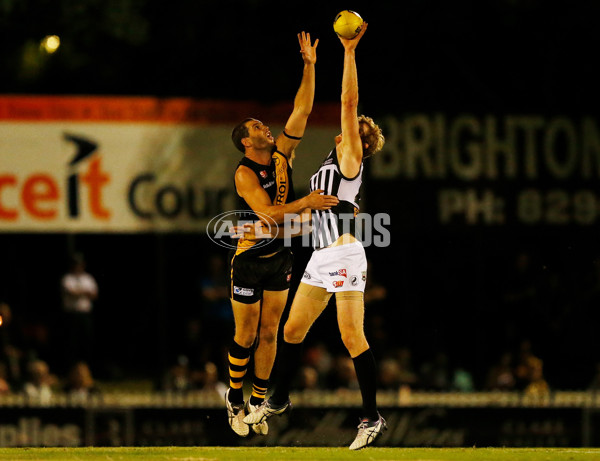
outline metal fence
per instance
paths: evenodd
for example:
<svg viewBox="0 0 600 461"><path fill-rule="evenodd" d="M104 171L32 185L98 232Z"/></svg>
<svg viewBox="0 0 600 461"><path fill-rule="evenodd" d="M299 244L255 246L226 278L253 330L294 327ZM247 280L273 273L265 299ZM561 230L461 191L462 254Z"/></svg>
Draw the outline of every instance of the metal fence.
<svg viewBox="0 0 600 461"><path fill-rule="evenodd" d="M84 400L58 393L46 402L34 402L21 395L7 395L0 397L0 446L161 446L166 445L189 446L276 446L343 446L350 443L355 434L360 410L360 393L352 391L342 393L314 392L293 395L294 409L291 413L269 420L269 434L265 437L254 436L239 438L228 428L222 397L217 392L173 393L111 393ZM518 393L409 393L403 391L380 393L379 398L380 411L388 421L389 429L377 443L381 446L419 447L515 446L600 446L600 395L588 392L554 392L542 398L530 398Z"/></svg>

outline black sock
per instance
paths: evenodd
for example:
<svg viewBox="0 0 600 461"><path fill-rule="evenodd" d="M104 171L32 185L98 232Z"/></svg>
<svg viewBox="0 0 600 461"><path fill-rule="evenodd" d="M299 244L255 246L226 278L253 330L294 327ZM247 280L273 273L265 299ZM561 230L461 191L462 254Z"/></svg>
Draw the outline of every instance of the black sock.
<svg viewBox="0 0 600 461"><path fill-rule="evenodd" d="M229 358L229 370L230 382L229 401L236 404L243 403L243 382L247 369L250 356L251 348L245 348L241 346L234 341L233 340L229 350L228 360Z"/></svg>
<svg viewBox="0 0 600 461"><path fill-rule="evenodd" d="M253 381L253 386L252 393L250 399L250 403L255 406L260 405L264 401L268 387L269 380L265 380L255 377Z"/></svg>
<svg viewBox="0 0 600 461"><path fill-rule="evenodd" d="M353 359L355 369L362 396L364 417L373 420L377 420L379 416L378 414L376 401L377 381L377 371L374 357L370 348Z"/></svg>
<svg viewBox="0 0 600 461"><path fill-rule="evenodd" d="M277 357L276 384L274 392L270 399L275 405L284 405L289 399L289 394L292 382L299 367L302 357L303 343L295 344L283 341Z"/></svg>

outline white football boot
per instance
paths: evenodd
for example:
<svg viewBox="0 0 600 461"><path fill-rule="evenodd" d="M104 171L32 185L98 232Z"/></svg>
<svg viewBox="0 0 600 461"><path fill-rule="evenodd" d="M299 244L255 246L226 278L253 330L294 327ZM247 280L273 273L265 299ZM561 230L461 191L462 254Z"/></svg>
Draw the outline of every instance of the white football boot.
<svg viewBox="0 0 600 461"><path fill-rule="evenodd" d="M362 419L358 427L358 431L357 436L349 448L351 450L359 450L373 443L387 428L387 424L384 418L380 414L377 420Z"/></svg>
<svg viewBox="0 0 600 461"><path fill-rule="evenodd" d="M264 421L254 424L250 424L250 426L255 433L259 435L268 435L268 425L265 419ZM252 405L249 400L246 404L245 412L247 416L248 415L257 411L260 407L260 405ZM245 424L245 417L244 422Z"/></svg>
<svg viewBox="0 0 600 461"><path fill-rule="evenodd" d="M270 400L265 399L262 404L257 407L254 407L255 409L245 417L243 421L247 424L260 424L266 421L270 417L274 415L279 415L285 412L286 410L291 409L291 402L288 400L284 405L280 406L276 406L271 403Z"/></svg>
<svg viewBox="0 0 600 461"><path fill-rule="evenodd" d="M245 424L243 420L245 416L244 408L244 404L232 404L228 398L230 389L228 389L225 394L225 399L228 418L228 422L233 431L237 434L244 437L248 436L249 432L249 426Z"/></svg>

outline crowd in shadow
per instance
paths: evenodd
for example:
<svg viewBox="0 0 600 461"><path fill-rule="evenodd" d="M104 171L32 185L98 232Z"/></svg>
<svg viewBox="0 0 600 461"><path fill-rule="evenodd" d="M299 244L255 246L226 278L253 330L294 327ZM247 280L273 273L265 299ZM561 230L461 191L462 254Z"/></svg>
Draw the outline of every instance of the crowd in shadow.
<svg viewBox="0 0 600 461"><path fill-rule="evenodd" d="M592 262L578 273L547 270L529 251L515 251L504 270L504 278L487 277L488 283L473 291L452 281L435 280L435 275L408 289L411 279L401 283L390 282L389 267L385 263L369 261L369 274L365 300L365 330L378 364L380 390L407 389L429 391L517 391L532 395L546 395L554 389L600 389L600 360L596 355L593 313L600 302L600 258L591 258ZM82 255L75 255L70 270L60 282L63 295L61 365L54 371L45 354L46 328L14 317L9 304L0 299L0 394L20 393L35 401L48 402L53 392L66 392L75 402L102 395L94 377L93 341L97 341L92 318L94 302L101 290L87 271ZM227 353L234 326L228 294L229 278L223 253L208 254L196 281L196 309L180 322L169 361L153 380L155 390L178 392L209 390L224 394L228 380ZM307 335L301 367L294 385L295 390L322 390L339 391L358 389L352 361L343 347L336 326L335 307L332 303ZM420 275L417 267L412 280Z"/></svg>
<svg viewBox="0 0 600 461"><path fill-rule="evenodd" d="M585 359L577 353L593 346L595 339L589 320L594 307L600 303L600 258L595 259L579 274L561 273L540 265L531 252L517 249L507 260L506 266L496 269L504 274L504 278L491 277L487 285L480 285L478 295L460 296L460 286L445 290L443 283L437 286L423 282L429 296L422 295L418 304L409 296L397 296L402 286L391 283L382 274L389 273L389 265L369 261L369 276L365 296L367 336L378 362L380 390L395 390L405 388L427 391L515 391L534 396L542 396L559 389L600 389L600 367L593 352ZM227 347L233 331L233 321L226 293L227 276L217 256L211 264L211 274L202 280L203 315L188 324L187 336L194 339L181 351L192 370L194 363L214 365L217 380L227 383ZM310 331L305 342L303 361L295 383L296 390L311 389L331 390L358 389L352 363L337 334L335 308L332 303ZM464 300L476 299L478 305L462 305L449 299L450 294ZM573 277L577 279L577 290L568 284Z"/></svg>
<svg viewBox="0 0 600 461"><path fill-rule="evenodd" d="M69 267L60 280L61 306L56 314L61 326L61 334L53 340L58 343L56 348L50 347L49 326L37 321L28 322L26 318L15 316L11 307L6 301L0 300L0 394L22 394L30 402L44 405L51 403L53 395L60 393L66 394L70 403L83 402L90 398L100 396L100 391L93 376L90 363L93 359L94 328L92 315L94 302L98 295L98 286L94 277L86 271L86 263L82 253L73 253L69 259ZM50 357L56 350L61 359L60 370L51 370Z"/></svg>

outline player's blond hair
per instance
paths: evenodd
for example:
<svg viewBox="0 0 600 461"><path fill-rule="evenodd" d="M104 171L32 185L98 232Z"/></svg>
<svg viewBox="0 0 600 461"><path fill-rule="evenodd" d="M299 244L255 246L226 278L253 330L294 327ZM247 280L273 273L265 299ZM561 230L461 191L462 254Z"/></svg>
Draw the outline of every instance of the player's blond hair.
<svg viewBox="0 0 600 461"><path fill-rule="evenodd" d="M385 143L385 138L380 127L376 124L372 118L361 114L358 118L359 124L364 124L369 125L370 129L368 134L361 133L361 139L363 143L368 145L368 147L364 149L363 158L371 157L382 149Z"/></svg>

